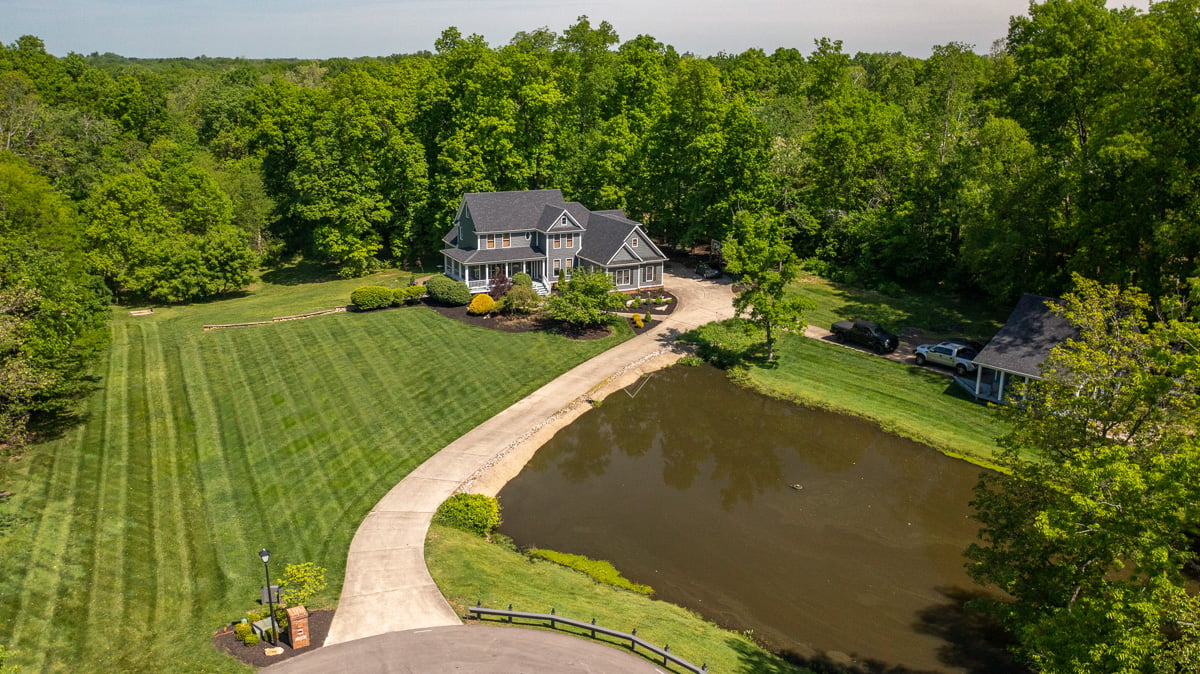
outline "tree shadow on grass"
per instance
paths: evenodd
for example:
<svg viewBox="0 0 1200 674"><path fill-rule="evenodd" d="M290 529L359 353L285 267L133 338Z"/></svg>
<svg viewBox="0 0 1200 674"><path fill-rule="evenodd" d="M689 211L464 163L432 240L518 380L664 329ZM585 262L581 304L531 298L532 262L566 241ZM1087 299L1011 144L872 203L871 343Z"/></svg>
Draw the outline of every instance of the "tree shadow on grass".
<svg viewBox="0 0 1200 674"><path fill-rule="evenodd" d="M276 285L291 286L313 283L320 283L339 279L336 268L330 265L304 260L292 264L279 267L266 272L260 277L264 282Z"/></svg>

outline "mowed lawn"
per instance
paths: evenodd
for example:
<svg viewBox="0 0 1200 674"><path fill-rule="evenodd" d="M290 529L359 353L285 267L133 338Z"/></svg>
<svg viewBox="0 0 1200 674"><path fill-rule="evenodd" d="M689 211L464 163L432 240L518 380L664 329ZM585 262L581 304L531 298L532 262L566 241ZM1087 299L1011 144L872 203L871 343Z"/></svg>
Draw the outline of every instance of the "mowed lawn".
<svg viewBox="0 0 1200 674"><path fill-rule="evenodd" d="M986 406L975 402L948 377L938 373L900 363L855 349L790 334L782 336L777 345L778 364L772 368L756 362L748 368L750 386L768 394L794 400L803 404L835 410L872 420L888 431L929 445L950 455L990 467L997 448L994 440L1006 430Z"/></svg>
<svg viewBox="0 0 1200 674"><path fill-rule="evenodd" d="M84 420L51 442L30 448L24 460L0 467L0 487L14 493L0 509L0 643L20 653L13 659L26 671L216 671L241 669L240 665L210 648L211 633L254 606L264 579L258 549L272 550L271 573L280 575L285 564L310 561L327 568L329 585L314 604L333 605L339 593L349 541L368 509L400 479L445 444L565 370L628 337L627 330L597 341L574 341L547 334L508 334L464 326L421 306L364 314L346 313L269 325L202 332L201 324L261 320L345 304L351 288L368 283L405 284L409 276L396 272L362 280L303 283L303 277L281 277L293 285L259 285L248 297L157 311L154 316L130 317L126 306L114 312L111 348L98 368L97 390L83 405Z"/></svg>

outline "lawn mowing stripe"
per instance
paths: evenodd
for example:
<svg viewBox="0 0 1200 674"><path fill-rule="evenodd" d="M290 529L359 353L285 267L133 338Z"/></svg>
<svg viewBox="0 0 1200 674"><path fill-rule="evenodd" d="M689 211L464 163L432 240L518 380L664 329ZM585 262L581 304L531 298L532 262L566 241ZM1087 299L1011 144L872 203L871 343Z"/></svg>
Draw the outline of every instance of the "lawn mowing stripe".
<svg viewBox="0 0 1200 674"><path fill-rule="evenodd" d="M107 642L106 633L110 625L119 623L123 614L125 597L121 590L124 573L125 550L123 532L127 491L125 467L129 438L129 377L137 360L132 354L136 340L128 323L114 321L110 365L104 382L106 403L103 416L105 424L101 442L97 446L98 469L96 473L94 521L92 525L92 560L89 579L90 589L87 611L87 627L76 647L86 653ZM82 656L75 661L86 661Z"/></svg>
<svg viewBox="0 0 1200 674"><path fill-rule="evenodd" d="M281 348L273 325L260 330L237 335L242 347L230 350L230 364L234 374L236 395L243 407L236 418L243 431L246 472L244 476L253 483L251 490L257 502L255 511L268 531L261 531L262 544L272 550L274 556L281 561L289 557L289 547L307 537L303 535L292 537L288 532L302 532L298 515L287 516L286 510L297 505L296 501L307 502L309 498L296 499L294 495L306 492L291 486L283 489L277 465L275 448L287 440L288 433L269 433L263 423L279 416L267 417L261 410L250 414L262 400L264 387L277 386L282 390L287 410L294 412L298 409L291 395L297 384L287 382L283 369L278 367L277 360L286 357L286 349ZM323 512L309 512L309 519L323 517ZM312 496L322 502L324 497Z"/></svg>
<svg viewBox="0 0 1200 674"><path fill-rule="evenodd" d="M154 486L158 496L153 503L155 518L155 584L157 589L154 610L155 625L164 624L177 614L192 615L194 591L192 565L189 556L189 527L184 515L183 493L194 493L195 484L185 484L181 479L182 471L180 455L186 453L193 438L182 436L177 425L184 401L177 394L179 389L169 385L167 350L175 351L173 345L164 348L164 337L155 322L144 323L149 338L148 361L154 366L149 369L149 392L157 402L157 411L149 421L161 429L151 446L156 463Z"/></svg>
<svg viewBox="0 0 1200 674"><path fill-rule="evenodd" d="M149 626L153 624L153 608L156 598L154 545L155 529L154 501L156 492L155 473L159 434L155 421L158 411L149 389L149 381L153 374L148 342L152 339L147 333L146 323L138 323L132 329L132 350L131 370L141 376L129 378L128 392L131 426L125 442L127 459L124 463L127 491L124 513L124 540L126 553L122 578L124 590L124 623Z"/></svg>
<svg viewBox="0 0 1200 674"><path fill-rule="evenodd" d="M54 443L54 448L44 480L37 485L43 505L22 501L22 512L38 513L37 523L28 525L28 535L32 536L27 546L12 545L18 541L11 541L5 553L24 558L24 571L13 613L2 620L4 633L0 642L35 658L22 662L25 666L40 670L46 668L45 659L51 652L46 649L26 649L22 643L27 640L35 644L47 633L54 633L56 622L67 626L76 615L60 614L63 598L73 598L79 589L69 582L74 575L63 570L73 559L72 537L77 534L74 486L85 471L82 454L78 450L82 442L83 430L80 426ZM28 493L23 492L12 498L28 497ZM6 585L12 580L5 578Z"/></svg>
<svg viewBox="0 0 1200 674"><path fill-rule="evenodd" d="M202 604L224 594L220 591L226 584L223 569L244 563L245 559L231 559L227 552L250 549L236 506L235 491L224 459L227 451L219 434L220 420L213 399L213 386L209 380L210 364L202 358L201 337L178 350L179 379L182 383L187 406L195 425L193 451L194 470L196 474L195 515L204 515L206 538L202 541L193 535L193 543L204 552L195 554L197 568L207 570L197 584L198 602Z"/></svg>
<svg viewBox="0 0 1200 674"><path fill-rule="evenodd" d="M344 461L346 452L341 450L341 439L329 423L343 417L342 405L335 405L328 397L335 393L343 404L352 396L333 385L332 376L341 369L327 360L330 351L337 352L330 344L323 343L313 332L310 324L290 323L261 331L256 340L264 349L273 346L270 357L258 359L263 373L258 382L277 382L282 396L294 422L290 433L270 440L263 438L266 459L277 473L280 486L290 493L295 486L303 485L305 489L322 493L318 498L323 502L336 503L336 491L333 487L335 476L329 463ZM281 511L286 511L293 526L301 526L298 504L289 498L280 503ZM258 419L272 419L261 412ZM254 400L261 400L263 395L253 395ZM316 376L320 383L306 379ZM332 406L340 413L329 413Z"/></svg>
<svg viewBox="0 0 1200 674"><path fill-rule="evenodd" d="M237 547L214 537L213 544L228 551L221 566L222 577L229 581L226 597L237 597L241 592L249 595L233 605L243 604L252 596L250 589L259 585L256 565L248 564L244 556L252 555L263 543L262 530L251 523L260 520L263 507L261 495L255 487L255 473L248 457L247 423L258 420L238 396L243 372L237 368L225 335L215 334L204 337L202 357L208 377L208 399L212 404L216 425L214 429L221 451L214 462L229 481L229 500L225 507L230 525L238 528Z"/></svg>

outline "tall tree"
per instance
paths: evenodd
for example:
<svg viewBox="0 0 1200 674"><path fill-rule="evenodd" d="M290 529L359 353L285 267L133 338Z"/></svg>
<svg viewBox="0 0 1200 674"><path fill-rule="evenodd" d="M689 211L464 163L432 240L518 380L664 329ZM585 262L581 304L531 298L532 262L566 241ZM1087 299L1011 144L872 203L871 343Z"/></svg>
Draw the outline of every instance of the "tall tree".
<svg viewBox="0 0 1200 674"><path fill-rule="evenodd" d="M803 330L802 312L816 308L810 300L786 294L788 285L797 278L800 270L799 262L777 219L768 216L742 212L735 217L732 231L722 246L722 253L727 261L727 271L738 276L742 288L734 298L734 307L739 315L747 314L750 320L764 330L768 362L774 361L774 349L778 329Z"/></svg>
<svg viewBox="0 0 1200 674"><path fill-rule="evenodd" d="M980 541L968 548L968 571L978 581L999 587L1013 598L990 606L1016 636L1025 655L1040 672L1105 672L1186 671L1178 665L1164 666L1164 658L1177 660L1197 651L1197 599L1187 590L1182 568L1195 557L1189 537L1200 514L1200 439L1200 340L1195 319L1148 322L1149 298L1136 290L1123 290L1075 277L1076 291L1053 309L1079 328L1079 336L1055 348L1043 366L1043 378L1024 387L1021 406L1001 410L1014 429L1001 440L1001 460L1012 475L985 474L975 493L976 518L981 522Z"/></svg>

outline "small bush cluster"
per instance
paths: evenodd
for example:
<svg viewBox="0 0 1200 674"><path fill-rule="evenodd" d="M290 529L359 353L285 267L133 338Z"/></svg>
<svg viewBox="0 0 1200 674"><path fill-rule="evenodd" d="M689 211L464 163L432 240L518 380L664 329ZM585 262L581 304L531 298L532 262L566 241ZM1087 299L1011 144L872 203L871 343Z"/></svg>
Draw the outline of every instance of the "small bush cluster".
<svg viewBox="0 0 1200 674"><path fill-rule="evenodd" d="M366 311L384 308L391 306L393 302L393 289L381 286L366 286L355 289L350 296L350 301L359 311Z"/></svg>
<svg viewBox="0 0 1200 674"><path fill-rule="evenodd" d="M245 622L237 624L234 629L235 638L239 641L244 642L247 636L252 633L252 628L250 624Z"/></svg>
<svg viewBox="0 0 1200 674"><path fill-rule="evenodd" d="M652 321L652 317L650 313L646 312L643 317L645 324L649 325Z"/></svg>
<svg viewBox="0 0 1200 674"><path fill-rule="evenodd" d="M443 274L431 277L426 283L429 297L442 304L449 306L460 306L467 305L471 300L471 294L466 284L460 281L456 281Z"/></svg>
<svg viewBox="0 0 1200 674"><path fill-rule="evenodd" d="M531 275L524 272L520 272L513 274L511 281L513 286L519 286L531 288L533 284Z"/></svg>
<svg viewBox="0 0 1200 674"><path fill-rule="evenodd" d="M393 289L393 304L398 305L415 303L427 294L428 290L424 285L412 285L404 287Z"/></svg>
<svg viewBox="0 0 1200 674"><path fill-rule="evenodd" d="M440 505L432 521L469 532L485 538L488 533L497 528L501 522L499 501L494 498L477 494L458 493L453 495Z"/></svg>
<svg viewBox="0 0 1200 674"><path fill-rule="evenodd" d="M644 322L642 316L638 314L633 314L632 317L633 324L636 329L642 329L644 326Z"/></svg>
<svg viewBox="0 0 1200 674"><path fill-rule="evenodd" d="M512 287L496 306L495 310L500 313L509 314L529 314L535 312L541 304L541 298L531 286L515 284Z"/></svg>
<svg viewBox="0 0 1200 674"><path fill-rule="evenodd" d="M253 646L259 643L260 637L256 634L250 633L241 641L247 646Z"/></svg>
<svg viewBox="0 0 1200 674"><path fill-rule="evenodd" d="M481 293L474 296L468 308L469 313L475 315L484 315L493 311L496 303L490 295L486 293Z"/></svg>
<svg viewBox="0 0 1200 674"><path fill-rule="evenodd" d="M634 583L620 575L619 571L609 561L599 560L593 560L585 556L533 548L527 552L531 557L543 559L584 573L599 582L646 595L652 595L654 591L651 586Z"/></svg>

